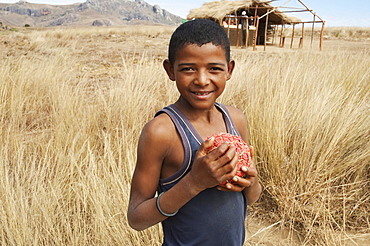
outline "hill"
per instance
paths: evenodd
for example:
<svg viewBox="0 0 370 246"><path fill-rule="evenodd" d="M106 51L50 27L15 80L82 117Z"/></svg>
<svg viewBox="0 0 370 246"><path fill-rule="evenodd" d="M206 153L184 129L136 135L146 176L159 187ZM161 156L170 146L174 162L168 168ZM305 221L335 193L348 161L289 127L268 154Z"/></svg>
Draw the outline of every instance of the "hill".
<svg viewBox="0 0 370 246"><path fill-rule="evenodd" d="M57 26L114 26L136 24L164 24L171 25L181 23L181 17L174 15L157 5L153 6L142 0L87 0L86 2L69 5L58 5L38 4L30 3L26 1L20 1L14 4L0 3L0 21L3 25L18 26L46 27Z"/></svg>

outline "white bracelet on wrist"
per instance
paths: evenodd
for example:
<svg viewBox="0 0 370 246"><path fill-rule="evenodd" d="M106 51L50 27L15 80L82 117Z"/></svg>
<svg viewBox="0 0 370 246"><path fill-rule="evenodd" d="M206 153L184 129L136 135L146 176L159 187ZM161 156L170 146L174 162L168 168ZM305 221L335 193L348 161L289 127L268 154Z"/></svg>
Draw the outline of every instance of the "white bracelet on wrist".
<svg viewBox="0 0 370 246"><path fill-rule="evenodd" d="M161 192L163 193L160 193L156 199L156 206L159 212L163 215L167 217L171 217L176 215L178 212L178 210L175 212L171 214L168 214L162 211L162 209L160 207L159 203L160 197L166 192Z"/></svg>

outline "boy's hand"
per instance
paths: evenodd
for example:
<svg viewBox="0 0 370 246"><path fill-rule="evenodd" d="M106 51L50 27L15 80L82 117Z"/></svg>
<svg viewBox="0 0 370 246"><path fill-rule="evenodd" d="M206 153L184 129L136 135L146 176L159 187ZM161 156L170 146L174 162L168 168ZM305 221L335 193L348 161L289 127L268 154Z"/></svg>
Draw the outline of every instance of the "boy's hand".
<svg viewBox="0 0 370 246"><path fill-rule="evenodd" d="M193 182L198 189L201 190L217 186L220 183L235 176L238 166L237 168L238 157L234 146L230 146L229 147L227 143L223 143L216 149L207 154L207 148L212 147L214 139L212 137L211 139L204 141L197 152L194 161L191 171L189 172L189 176L192 178Z"/></svg>
<svg viewBox="0 0 370 246"><path fill-rule="evenodd" d="M257 182L258 182L257 171L255 165L253 161L254 154L254 150L253 146L249 146L252 160L252 164L248 167L244 166L240 169L245 173L244 177L239 177L237 176L233 177L234 184L230 183L226 183L225 187L220 186L216 187L220 190L227 191L232 191L239 192L245 189L246 188L251 186Z"/></svg>
<svg viewBox="0 0 370 246"><path fill-rule="evenodd" d="M233 191L238 192L242 191L246 188L250 187L257 182L258 182L257 175L257 171L254 164L253 164L249 167L242 166L242 170L245 174L245 178L240 177L236 176L233 178L234 184L230 183L226 183L225 187L219 186L218 187L219 190L228 191Z"/></svg>
<svg viewBox="0 0 370 246"><path fill-rule="evenodd" d="M224 187L218 186L217 188L220 190L229 191L233 191L238 192L243 191L243 192L247 199L249 205L257 201L261 195L262 191L262 187L258 180L257 172L256 167L253 161L254 150L252 146L250 146L251 155L252 159L252 165L249 166L251 167L242 167L242 171L245 172L245 178L237 177L237 176L233 178L234 184L229 183Z"/></svg>

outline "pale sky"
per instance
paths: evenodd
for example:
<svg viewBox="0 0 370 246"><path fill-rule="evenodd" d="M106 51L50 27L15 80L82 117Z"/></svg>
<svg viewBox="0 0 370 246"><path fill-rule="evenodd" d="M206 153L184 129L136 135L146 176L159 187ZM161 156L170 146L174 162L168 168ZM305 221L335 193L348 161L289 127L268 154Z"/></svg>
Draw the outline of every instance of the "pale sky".
<svg viewBox="0 0 370 246"><path fill-rule="evenodd" d="M317 14L326 21L326 26L357 26L370 27L370 0L354 0L350 1L346 0L303 0L304 3ZM200 7L205 2L215 1L213 0L184 0L180 1L172 0L143 0L152 5L156 4L170 12L179 16L185 18L191 9ZM64 4L70 4L80 2L85 2L85 0L27 0L31 3L40 3L61 5ZM297 0L278 0L272 5L277 6L285 4L284 6L301 6ZM312 15L300 15L294 12L293 15L304 20L312 20ZM0 0L0 3L13 3L18 2L18 0Z"/></svg>

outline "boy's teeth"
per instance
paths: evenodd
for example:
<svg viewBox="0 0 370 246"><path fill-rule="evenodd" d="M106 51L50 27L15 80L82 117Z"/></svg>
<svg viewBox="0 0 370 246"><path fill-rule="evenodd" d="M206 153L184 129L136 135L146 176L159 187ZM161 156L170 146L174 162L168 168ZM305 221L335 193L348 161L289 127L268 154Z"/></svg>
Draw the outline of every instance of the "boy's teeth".
<svg viewBox="0 0 370 246"><path fill-rule="evenodd" d="M199 93L195 92L196 95L208 95L209 93L210 92L203 93Z"/></svg>

